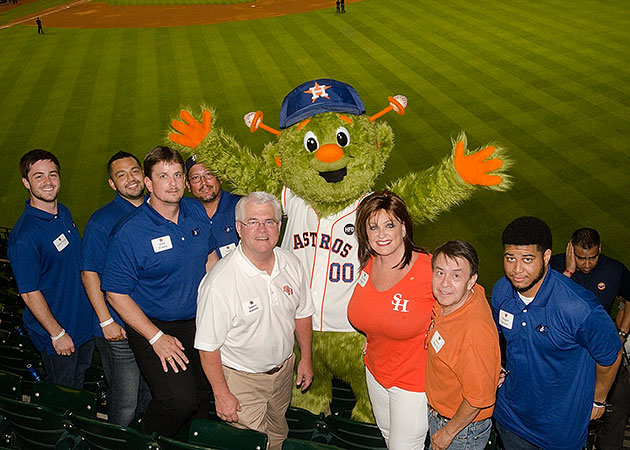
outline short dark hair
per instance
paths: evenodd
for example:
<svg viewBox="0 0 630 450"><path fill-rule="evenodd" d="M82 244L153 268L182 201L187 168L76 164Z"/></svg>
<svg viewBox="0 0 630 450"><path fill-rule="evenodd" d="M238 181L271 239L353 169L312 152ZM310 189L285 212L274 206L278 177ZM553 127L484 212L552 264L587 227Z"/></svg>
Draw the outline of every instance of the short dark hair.
<svg viewBox="0 0 630 450"><path fill-rule="evenodd" d="M142 167L142 164L136 156L130 153L124 151L120 151L116 153L109 159L109 160L107 164L107 169L109 178L112 179L113 175L112 170L112 165L115 161L126 158L132 158L137 162L140 167Z"/></svg>
<svg viewBox="0 0 630 450"><path fill-rule="evenodd" d="M539 251L543 253L548 249L552 249L552 234L550 229L546 223L537 217L527 216L516 218L507 225L503 232L502 237L503 245L536 245Z"/></svg>
<svg viewBox="0 0 630 450"><path fill-rule="evenodd" d="M585 249L589 249L600 245L600 236L598 232L594 229L590 228L580 228L572 233L571 241L574 246L579 246Z"/></svg>
<svg viewBox="0 0 630 450"><path fill-rule="evenodd" d="M431 262L432 268L435 268L435 262L438 256L441 254L450 259L460 258L465 259L469 263L471 271L470 275L472 276L478 273L478 268L479 266L477 253L474 247L468 242L460 240L452 240L445 242L439 246L434 250Z"/></svg>
<svg viewBox="0 0 630 450"><path fill-rule="evenodd" d="M158 146L154 148L144 157L143 168L145 176L151 178L153 166L160 162L170 163L171 164L176 163L181 165L183 172L184 168L184 161L180 153L175 149L165 146Z"/></svg>
<svg viewBox="0 0 630 450"><path fill-rule="evenodd" d="M359 204L355 223L356 235L359 245L358 251L360 264L362 268L366 266L371 256L376 256L377 254L375 250L371 248L367 235L367 223L378 211L383 210L392 217L402 223L405 227L406 233L403 239L405 250L402 260L394 267L403 268L410 263L412 257L413 251L427 253L425 249L416 245L413 240L413 221L406 205L402 199L394 193L387 190L383 190L372 194L367 197Z"/></svg>
<svg viewBox="0 0 630 450"><path fill-rule="evenodd" d="M39 161L44 160L50 160L56 165L59 175L61 171L60 164L56 156L50 152L40 149L35 149L28 152L22 156L19 163L19 167L21 174L22 178L27 179L31 166Z"/></svg>

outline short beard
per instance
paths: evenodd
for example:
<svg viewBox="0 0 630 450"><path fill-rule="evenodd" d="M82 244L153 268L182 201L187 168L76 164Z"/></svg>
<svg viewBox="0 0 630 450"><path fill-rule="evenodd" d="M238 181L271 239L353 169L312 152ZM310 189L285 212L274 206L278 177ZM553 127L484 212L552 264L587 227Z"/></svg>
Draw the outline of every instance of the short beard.
<svg viewBox="0 0 630 450"><path fill-rule="evenodd" d="M543 264L539 273L535 279L528 285L525 287L521 288L517 287L512 283L512 285L517 292L521 293L525 292L529 290L535 285L544 277L545 273L545 265Z"/></svg>
<svg viewBox="0 0 630 450"><path fill-rule="evenodd" d="M119 190L120 196L128 200L136 200L140 199L144 197L144 188L139 194L131 196L122 194Z"/></svg>
<svg viewBox="0 0 630 450"><path fill-rule="evenodd" d="M201 197L197 199L203 203L210 203L216 200L219 195L220 191L216 191L212 196L212 194L206 197Z"/></svg>

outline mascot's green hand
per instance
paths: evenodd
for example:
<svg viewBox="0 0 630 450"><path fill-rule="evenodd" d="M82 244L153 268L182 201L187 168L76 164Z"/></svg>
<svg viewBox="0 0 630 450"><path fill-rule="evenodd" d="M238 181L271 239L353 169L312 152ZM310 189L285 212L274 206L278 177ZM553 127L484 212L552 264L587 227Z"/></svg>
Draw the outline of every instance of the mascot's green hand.
<svg viewBox="0 0 630 450"><path fill-rule="evenodd" d="M200 144L209 132L211 128L211 116L210 111L206 110L203 111L201 124L187 111L183 109L180 113L182 121L174 120L172 122L172 126L178 133L169 133L169 139L173 142L194 149Z"/></svg>
<svg viewBox="0 0 630 450"><path fill-rule="evenodd" d="M491 146L485 148L473 154L467 155L465 153L464 143L460 140L456 146L454 158L454 163L456 171L465 182L472 185L481 185L488 186L499 185L503 179L497 175L489 175L489 173L499 168L503 165L503 161L499 159L495 159L485 160L494 153L495 147Z"/></svg>

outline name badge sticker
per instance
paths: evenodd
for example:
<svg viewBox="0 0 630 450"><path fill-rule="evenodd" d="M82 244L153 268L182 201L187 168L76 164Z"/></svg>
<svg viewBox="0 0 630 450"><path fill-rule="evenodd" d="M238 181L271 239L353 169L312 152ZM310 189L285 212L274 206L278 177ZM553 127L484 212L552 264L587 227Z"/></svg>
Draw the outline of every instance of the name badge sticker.
<svg viewBox="0 0 630 450"><path fill-rule="evenodd" d="M505 328L510 329L512 329L513 325L514 315L503 310L499 310L499 324Z"/></svg>
<svg viewBox="0 0 630 450"><path fill-rule="evenodd" d="M255 297L257 298L250 299L249 301L243 302L243 304L244 310L246 314L250 315L255 313L261 309L260 302L259 298Z"/></svg>
<svg viewBox="0 0 630 450"><path fill-rule="evenodd" d="M219 252L222 258L227 256L228 255L236 248L236 244L232 243L226 245L225 246L219 247Z"/></svg>
<svg viewBox="0 0 630 450"><path fill-rule="evenodd" d="M56 248L59 253L69 245L69 241L63 233L62 232L53 242L53 243Z"/></svg>
<svg viewBox="0 0 630 450"><path fill-rule="evenodd" d="M369 278L369 276L365 271L361 271L361 273L358 280L358 284L362 287L366 287L365 286Z"/></svg>
<svg viewBox="0 0 630 450"><path fill-rule="evenodd" d="M150 240L153 247L154 252L157 253L168 250L173 248L172 242L170 237L171 236L168 235L161 237Z"/></svg>
<svg viewBox="0 0 630 450"><path fill-rule="evenodd" d="M444 338L439 334L439 331L435 331L435 332L431 340L431 344L437 354L445 344Z"/></svg>

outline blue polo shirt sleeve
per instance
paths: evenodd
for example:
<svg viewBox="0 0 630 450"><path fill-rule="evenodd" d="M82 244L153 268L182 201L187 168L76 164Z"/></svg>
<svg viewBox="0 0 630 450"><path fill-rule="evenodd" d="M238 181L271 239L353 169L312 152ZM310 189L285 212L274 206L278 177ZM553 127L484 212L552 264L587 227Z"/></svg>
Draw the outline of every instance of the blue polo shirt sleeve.
<svg viewBox="0 0 630 450"><path fill-rule="evenodd" d="M96 221L90 220L86 226L82 243L82 249L81 270L94 272L102 274L104 269L106 254L106 250L108 242L108 232Z"/></svg>
<svg viewBox="0 0 630 450"><path fill-rule="evenodd" d="M107 254L101 284L102 290L119 294L130 295L138 284L139 277L137 261L132 251L133 246L126 242L127 236L115 235L110 238L107 248Z"/></svg>
<svg viewBox="0 0 630 450"><path fill-rule="evenodd" d="M576 340L580 346L586 348L595 361L602 366L608 366L612 364L616 361L618 353L621 347L621 341L618 336L615 326L603 307L599 306L592 310L586 319L578 329L576 335Z"/></svg>
<svg viewBox="0 0 630 450"><path fill-rule="evenodd" d="M17 285L20 294L40 290L40 274L42 273L41 260L41 254L39 246L36 244L34 239L20 239L8 247L8 255Z"/></svg>

